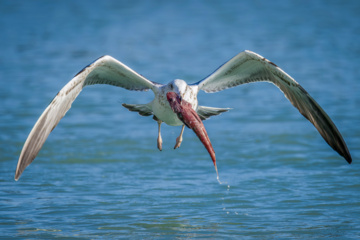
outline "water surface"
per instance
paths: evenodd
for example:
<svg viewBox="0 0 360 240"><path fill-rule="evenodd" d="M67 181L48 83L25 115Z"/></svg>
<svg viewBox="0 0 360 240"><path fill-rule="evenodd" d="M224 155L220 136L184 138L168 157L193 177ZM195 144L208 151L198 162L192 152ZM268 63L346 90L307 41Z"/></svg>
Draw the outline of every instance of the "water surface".
<svg viewBox="0 0 360 240"><path fill-rule="evenodd" d="M231 1L130 1L106 1L95 3L84 1L63 1L55 3L37 0L33 1L0 1L0 100L0 236L5 239L119 239L191 239L196 238L219 239L356 239L360 237L359 169L360 115L359 75L360 49L360 4L356 1L270 1L252 1L235 3ZM163 126L163 152L156 149L157 125L151 118L142 117L123 108L120 103L145 103L152 100L153 93L132 92L109 86L91 86L84 90L49 138L38 156L17 183L13 179L19 154L29 132L39 116L59 90L81 69L96 58L105 54L111 55L151 80L162 83L178 78L193 83L205 77L230 58L247 48L270 59L291 75L311 94L333 119L348 145L354 161L351 166L328 146L310 123L305 120L276 87L266 83L252 84L214 94L200 93L199 100L202 105L234 108L229 112L206 121L205 125L217 155L220 179L228 184L218 185L210 157L193 132L186 129L181 149L172 150L181 127Z"/></svg>

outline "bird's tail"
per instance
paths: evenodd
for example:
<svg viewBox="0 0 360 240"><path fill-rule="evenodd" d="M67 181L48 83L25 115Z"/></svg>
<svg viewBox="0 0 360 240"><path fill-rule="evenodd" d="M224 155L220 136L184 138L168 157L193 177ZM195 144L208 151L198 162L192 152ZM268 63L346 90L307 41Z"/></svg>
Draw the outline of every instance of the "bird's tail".
<svg viewBox="0 0 360 240"><path fill-rule="evenodd" d="M211 117L211 116L215 116L228 111L231 108L219 108L203 106L198 106L197 111L197 113L201 119L203 121Z"/></svg>
<svg viewBox="0 0 360 240"><path fill-rule="evenodd" d="M130 111L138 112L141 116L149 116L153 115L153 113L151 107L150 108L149 104L129 104L123 103L122 106L126 108Z"/></svg>

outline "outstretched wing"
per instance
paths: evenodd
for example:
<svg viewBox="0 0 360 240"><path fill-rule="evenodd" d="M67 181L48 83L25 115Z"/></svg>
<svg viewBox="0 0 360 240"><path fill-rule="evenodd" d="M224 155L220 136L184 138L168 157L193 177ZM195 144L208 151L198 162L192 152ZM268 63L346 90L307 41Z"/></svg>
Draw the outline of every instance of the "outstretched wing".
<svg viewBox="0 0 360 240"><path fill-rule="evenodd" d="M206 92L215 92L247 83L263 81L267 81L272 83L278 87L295 107L299 110L301 114L313 124L327 143L350 163L353 161L347 147L340 133L330 118L314 99L291 77L276 65L263 57L251 51L245 51L240 53L215 71L215 72L203 80L195 84L202 90Z"/></svg>
<svg viewBox="0 0 360 240"><path fill-rule="evenodd" d="M99 84L106 84L124 88L130 90L142 91L157 88L160 84L148 80L137 73L125 65L110 56L103 56L92 63L79 72L75 77L62 88L42 114L35 124L28 137L23 147L18 163L15 175L15 180L18 180L24 170L35 158L45 142L50 133L56 126L60 120L70 108L72 103L84 87L88 85Z"/></svg>

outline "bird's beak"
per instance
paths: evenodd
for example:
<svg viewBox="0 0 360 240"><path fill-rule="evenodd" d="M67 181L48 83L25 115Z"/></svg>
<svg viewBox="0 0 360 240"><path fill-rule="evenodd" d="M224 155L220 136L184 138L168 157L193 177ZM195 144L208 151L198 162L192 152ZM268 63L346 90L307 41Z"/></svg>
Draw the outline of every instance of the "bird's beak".
<svg viewBox="0 0 360 240"><path fill-rule="evenodd" d="M213 148L205 128L200 118L196 112L192 107L190 103L180 98L179 95L174 92L167 92L167 99L172 109L177 115L180 120L189 128L193 130L205 147L209 153L212 159L217 175L218 181L219 179L216 162L215 152Z"/></svg>

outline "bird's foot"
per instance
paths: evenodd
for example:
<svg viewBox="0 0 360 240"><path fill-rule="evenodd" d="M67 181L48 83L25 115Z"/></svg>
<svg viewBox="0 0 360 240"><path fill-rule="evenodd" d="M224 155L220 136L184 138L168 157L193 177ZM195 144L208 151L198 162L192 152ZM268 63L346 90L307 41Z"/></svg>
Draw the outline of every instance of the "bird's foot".
<svg viewBox="0 0 360 240"><path fill-rule="evenodd" d="M183 140L182 136L180 136L176 138L176 143L174 147L174 149L179 148Z"/></svg>
<svg viewBox="0 0 360 240"><path fill-rule="evenodd" d="M157 142L157 146L160 151L162 151L162 142L161 131L161 127L162 121L158 120L157 119L158 125L158 135Z"/></svg>
<svg viewBox="0 0 360 240"><path fill-rule="evenodd" d="M162 150L162 139L160 135L157 140L157 147L161 152Z"/></svg>

